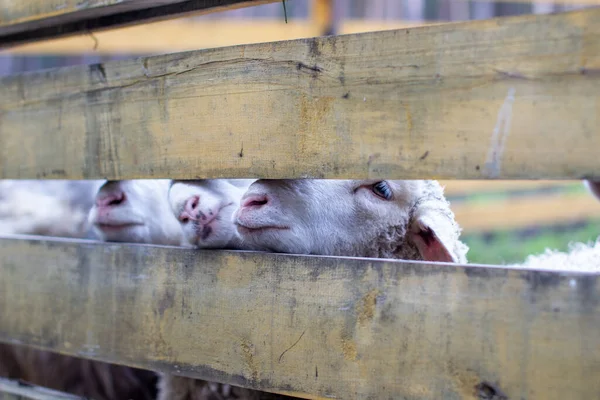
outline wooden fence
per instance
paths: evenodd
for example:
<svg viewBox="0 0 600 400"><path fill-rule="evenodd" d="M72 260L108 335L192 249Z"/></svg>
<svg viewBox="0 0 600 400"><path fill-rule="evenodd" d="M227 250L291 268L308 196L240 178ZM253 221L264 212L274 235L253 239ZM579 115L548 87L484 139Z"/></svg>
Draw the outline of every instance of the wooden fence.
<svg viewBox="0 0 600 400"><path fill-rule="evenodd" d="M23 74L0 78L0 178L47 178L92 179L259 177L263 178L512 179L598 179L600 73L600 8L573 12L508 18L204 50ZM308 398L505 399L594 399L600 395L600 280L597 274L522 270L489 266L223 251L198 251L160 246L124 245L31 237L0 239L0 340L83 357ZM8 45L67 34L92 26L108 27L151 20L159 14L179 15L192 10L208 12L262 1L159 1L156 9L136 0L86 2L88 9L71 0L37 1L6 1L1 5L0 43Z"/></svg>

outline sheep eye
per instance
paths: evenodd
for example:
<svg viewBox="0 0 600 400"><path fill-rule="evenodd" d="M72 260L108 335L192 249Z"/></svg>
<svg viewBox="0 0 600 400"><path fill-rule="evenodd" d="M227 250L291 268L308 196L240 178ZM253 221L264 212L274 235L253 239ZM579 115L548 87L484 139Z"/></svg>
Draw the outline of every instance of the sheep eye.
<svg viewBox="0 0 600 400"><path fill-rule="evenodd" d="M382 198L386 200L391 200L392 198L392 191L389 185L386 181L381 181L374 184L373 183L372 189L373 193Z"/></svg>

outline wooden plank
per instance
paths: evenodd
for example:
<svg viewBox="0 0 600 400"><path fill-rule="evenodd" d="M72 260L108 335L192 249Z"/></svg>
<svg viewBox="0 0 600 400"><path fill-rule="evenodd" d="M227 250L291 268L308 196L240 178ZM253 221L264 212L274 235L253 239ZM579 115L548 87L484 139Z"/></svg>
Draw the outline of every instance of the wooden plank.
<svg viewBox="0 0 600 400"><path fill-rule="evenodd" d="M262 43L277 40L290 40L320 36L329 28L324 15L319 13L317 23L313 21L291 20L286 24L284 20L211 20L198 22L166 21L96 32L93 37L87 34L51 40L29 43L4 50L4 54L77 54L93 52L100 54L113 54L117 53L140 54L191 51L199 49L245 44ZM337 32L341 34L410 28L432 24L427 22L393 21L340 21Z"/></svg>
<svg viewBox="0 0 600 400"><path fill-rule="evenodd" d="M367 20L357 20L349 19L340 21L339 25L340 33L347 34L373 32L378 31L400 29L414 28L426 26L439 25L450 23L450 21L437 21L433 20L423 21L397 20L388 20L382 21L365 19Z"/></svg>
<svg viewBox="0 0 600 400"><path fill-rule="evenodd" d="M7 47L27 42L101 30L166 19L192 14L200 14L274 2L279 0L89 0L83 2L79 0L1 0L0 5L0 47Z"/></svg>
<svg viewBox="0 0 600 400"><path fill-rule="evenodd" d="M600 179L596 150L599 146L600 69L600 8L570 13L521 17L432 26L420 28L233 47L44 71L0 79L0 178L105 178L109 179L227 177L297 178L302 177L342 178L531 179L579 179L585 176Z"/></svg>
<svg viewBox="0 0 600 400"><path fill-rule="evenodd" d="M80 35L58 39L39 42L34 42L8 49L5 53L12 54L77 54L93 52L103 54L113 54L117 53L132 54L139 54L177 52L242 44L261 43L276 40L287 40L312 37L321 35L319 26L308 21L290 21L287 25L285 21L261 20L208 20L199 22L165 21L140 25L94 33L94 39L89 35Z"/></svg>
<svg viewBox="0 0 600 400"><path fill-rule="evenodd" d="M501 201L492 201L483 203L477 202L452 202L452 209L458 222L463 229L464 233L471 233L485 231L493 231L505 229L521 229L536 226L548 226L600 218L600 203L588 193L582 194L560 194L531 196L523 198L511 198Z"/></svg>
<svg viewBox="0 0 600 400"><path fill-rule="evenodd" d="M513 191L523 191L550 188L565 188L577 184L583 185L581 181L564 181L542 180L470 180L440 180L439 182L444 188L444 193L448 196L465 196L482 193L487 193Z"/></svg>
<svg viewBox="0 0 600 400"><path fill-rule="evenodd" d="M23 400L27 399L36 400L84 400L83 398L65 393L21 382L0 378L0 400Z"/></svg>
<svg viewBox="0 0 600 400"><path fill-rule="evenodd" d="M476 399L478 384L496 388L512 399L596 399L600 386L600 275L567 272L543 272L445 264L223 251L197 251L177 248L62 241L1 239L0 250L0 340L29 345L73 355L310 398L344 398Z"/></svg>

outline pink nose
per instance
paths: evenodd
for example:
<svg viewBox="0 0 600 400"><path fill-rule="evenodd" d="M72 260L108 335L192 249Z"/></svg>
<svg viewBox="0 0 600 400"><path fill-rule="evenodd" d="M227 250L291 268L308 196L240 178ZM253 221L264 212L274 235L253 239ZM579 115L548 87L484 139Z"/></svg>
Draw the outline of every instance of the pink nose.
<svg viewBox="0 0 600 400"><path fill-rule="evenodd" d="M189 198L186 202L183 210L180 214L179 219L182 222L186 222L191 219L192 220L197 220L199 212L200 200L199 196L196 195Z"/></svg>
<svg viewBox="0 0 600 400"><path fill-rule="evenodd" d="M267 204L269 200L267 196L263 194L259 194L261 195L251 195L244 199L242 203L242 208L259 208Z"/></svg>
<svg viewBox="0 0 600 400"><path fill-rule="evenodd" d="M125 196L124 192L120 191L116 191L112 192L99 195L96 199L96 205L99 207L106 208L118 205L125 201Z"/></svg>

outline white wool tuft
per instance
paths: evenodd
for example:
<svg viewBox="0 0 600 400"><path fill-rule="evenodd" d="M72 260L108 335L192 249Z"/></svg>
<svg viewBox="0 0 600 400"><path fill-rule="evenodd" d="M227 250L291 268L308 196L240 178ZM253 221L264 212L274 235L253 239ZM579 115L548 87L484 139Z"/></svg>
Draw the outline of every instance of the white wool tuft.
<svg viewBox="0 0 600 400"><path fill-rule="evenodd" d="M90 227L87 221L87 214L92 205L95 193L102 181L40 181L18 180L1 180L0 185L0 234L24 234L78 238L91 237Z"/></svg>
<svg viewBox="0 0 600 400"><path fill-rule="evenodd" d="M583 243L570 243L568 251L564 252L550 249L546 249L544 253L528 256L524 262L519 264L512 264L508 267L517 268L548 270L574 271L585 272L600 272L600 236L595 242Z"/></svg>

